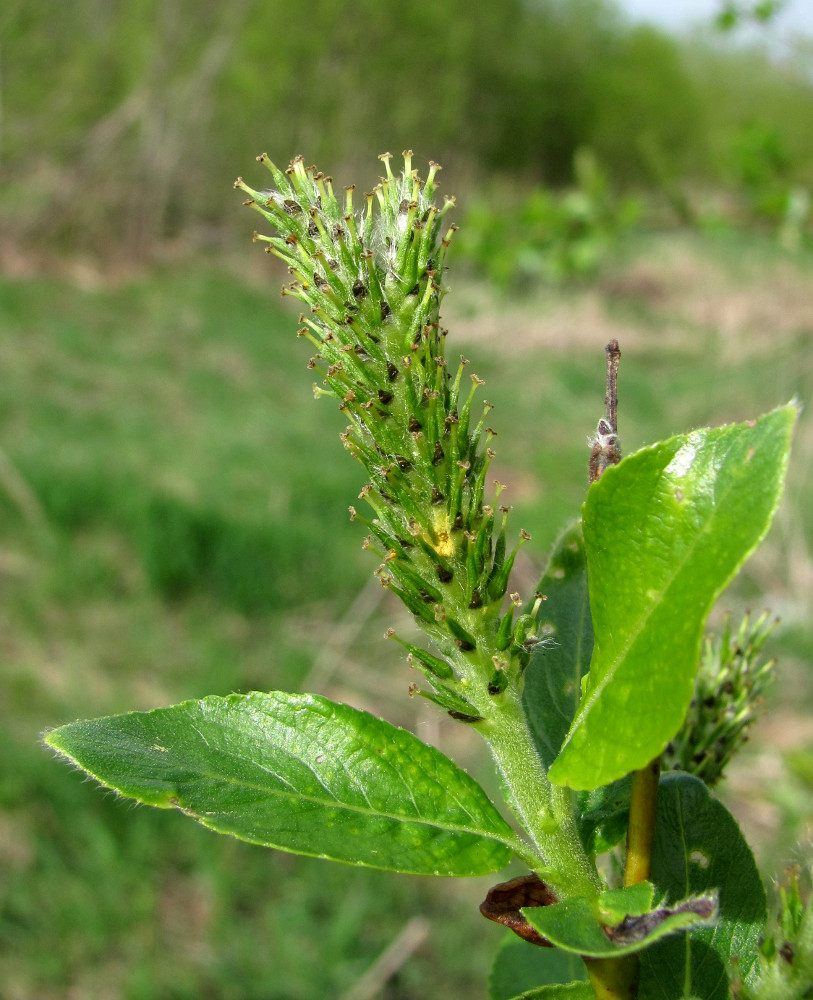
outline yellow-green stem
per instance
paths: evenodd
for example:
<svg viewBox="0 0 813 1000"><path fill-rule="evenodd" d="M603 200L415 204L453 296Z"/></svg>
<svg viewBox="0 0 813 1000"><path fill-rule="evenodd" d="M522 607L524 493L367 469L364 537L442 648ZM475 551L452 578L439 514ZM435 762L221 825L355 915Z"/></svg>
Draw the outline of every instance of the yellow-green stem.
<svg viewBox="0 0 813 1000"><path fill-rule="evenodd" d="M639 966L638 956L634 954L620 958L606 959L584 959L589 980L597 1000L636 1000L638 990Z"/></svg>
<svg viewBox="0 0 813 1000"><path fill-rule="evenodd" d="M627 843L627 856L624 881L625 887L650 879L651 861L660 768L660 756L642 769L633 773ZM637 953L620 959L599 960L585 960L588 975L597 1000L636 1000L640 970L640 961Z"/></svg>
<svg viewBox="0 0 813 1000"><path fill-rule="evenodd" d="M633 773L632 780L630 811L627 839L626 863L624 885L630 886L649 879L651 870L651 860L657 801L657 795L660 767L660 756L642 769Z"/></svg>

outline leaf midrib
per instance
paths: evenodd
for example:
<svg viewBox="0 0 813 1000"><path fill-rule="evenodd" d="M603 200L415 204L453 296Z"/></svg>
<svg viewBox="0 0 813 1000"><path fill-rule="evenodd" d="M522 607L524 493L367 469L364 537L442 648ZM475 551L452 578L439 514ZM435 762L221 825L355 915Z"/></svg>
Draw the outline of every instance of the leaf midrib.
<svg viewBox="0 0 813 1000"><path fill-rule="evenodd" d="M429 827L450 833L464 833L480 836L503 844L513 850L517 847L517 837L509 827L510 836L500 835L490 831L429 820L423 816L407 817L385 811L370 809L333 799L323 799L313 795L279 789L270 789L245 781L238 781L228 776L200 770L196 772L202 780L217 781L258 793L266 798L278 798L303 801L329 808L421 827ZM102 785L120 793L138 799L138 795L132 795L101 777L62 748L49 741L49 745L68 758ZM160 802L149 802L142 797L143 803L165 808L169 806L190 812L204 820L217 815L229 815L226 811L212 813L200 812L178 800L176 804L165 799ZM282 776L270 771L275 778L288 784Z"/></svg>

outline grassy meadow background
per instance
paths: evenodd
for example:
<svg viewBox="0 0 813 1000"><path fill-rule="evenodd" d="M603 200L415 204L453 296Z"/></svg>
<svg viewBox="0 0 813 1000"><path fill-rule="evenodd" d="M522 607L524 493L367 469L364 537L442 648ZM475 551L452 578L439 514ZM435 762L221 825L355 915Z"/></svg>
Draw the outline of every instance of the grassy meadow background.
<svg viewBox="0 0 813 1000"><path fill-rule="evenodd" d="M709 28L686 41L629 24L604 0L422 4L342 3L76 2L35 5L9 0L0 11L0 722L0 999L13 1000L406 1000L426 996L480 996L501 934L476 911L493 879L425 880L295 858L215 836L176 814L132 808L53 761L38 742L42 730L79 717L153 707L206 694L274 688L315 691L374 711L436 743L494 789L489 763L470 733L406 694L411 673L383 631L411 625L370 574L375 567L346 511L364 483L337 440L345 423L328 400L314 401L295 315L278 294L284 274L249 241L255 223L229 185L238 172L262 184L254 156L265 149L282 163L300 150L344 183L368 190L377 177L376 153L412 146L421 164L438 159L461 226L444 313L450 353L465 352L495 406L495 477L508 484L514 526L532 533L516 586L531 589L557 532L578 511L586 485L586 439L603 409L604 345L613 336L621 341L620 422L625 452L690 427L752 417L797 395L803 406L786 497L772 533L711 618L769 608L782 619L769 645L781 663L766 715L721 791L741 819L767 877L809 857L813 790L813 500L813 231L813 42L796 38L771 54Z"/></svg>

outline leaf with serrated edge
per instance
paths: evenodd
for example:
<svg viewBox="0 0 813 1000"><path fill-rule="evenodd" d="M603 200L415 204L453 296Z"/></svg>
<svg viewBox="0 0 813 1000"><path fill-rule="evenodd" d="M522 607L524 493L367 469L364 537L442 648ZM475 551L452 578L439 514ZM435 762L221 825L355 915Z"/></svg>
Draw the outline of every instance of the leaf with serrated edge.
<svg viewBox="0 0 813 1000"><path fill-rule="evenodd" d="M688 893L701 893L716 887L719 891L719 916L712 926L701 927L657 944L642 957L640 1000L659 1000L666 996L683 995L684 988L709 1000L725 1000L729 994L729 973L750 982L757 968L760 938L766 921L766 900L763 885L752 854L734 818L698 778L679 772L663 775L659 785L657 812L652 855L652 879L658 891L672 898Z"/></svg>
<svg viewBox="0 0 813 1000"><path fill-rule="evenodd" d="M792 403L755 421L678 436L641 451L610 468L589 489L583 512L595 646L584 694L562 750L550 770L550 780L579 789L594 789L642 767L659 754L681 725L691 698L704 622L714 600L765 535L781 496L796 408Z"/></svg>
<svg viewBox="0 0 813 1000"><path fill-rule="evenodd" d="M580 522L567 528L556 543L548 565L537 588L544 598L537 615L537 633L548 638L534 648L525 676L523 702L535 744L546 767L550 766L559 751L574 718L581 694L581 677L588 669L593 646L593 636L589 602L586 558Z"/></svg>
<svg viewBox="0 0 813 1000"><path fill-rule="evenodd" d="M409 733L367 713L317 696L273 692L206 698L144 713L133 713L68 724L47 734L45 742L105 785L139 802L163 808L178 808L207 827L253 843L312 856L406 873L464 876L484 874L505 867L519 841L478 784L450 760Z"/></svg>

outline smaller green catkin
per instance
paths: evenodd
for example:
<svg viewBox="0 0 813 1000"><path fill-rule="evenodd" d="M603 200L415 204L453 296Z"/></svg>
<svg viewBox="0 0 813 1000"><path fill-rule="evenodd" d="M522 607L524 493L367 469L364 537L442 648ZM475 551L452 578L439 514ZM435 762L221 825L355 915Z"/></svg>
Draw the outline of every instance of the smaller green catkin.
<svg viewBox="0 0 813 1000"><path fill-rule="evenodd" d="M412 169L412 151L404 151L404 172L393 174L390 153L380 156L386 173L355 211L353 186L337 199L332 180L297 157L282 171L263 153L257 160L271 172L274 188L256 191L239 178L235 185L249 196L245 204L260 212L275 234L254 236L287 265L292 280L282 292L303 302L299 333L316 351L307 366L320 376L313 392L335 398L349 425L340 437L345 447L363 466L369 481L360 495L374 512L369 520L350 510L370 531L366 544L382 559L377 572L383 584L398 595L439 650L441 658L408 646L411 659L431 684L435 699L456 718L478 722L512 680L520 685L531 635L518 642L511 616L499 618L518 544L506 553L505 516L495 526L495 510L484 500L494 432L485 423L492 405L475 400L482 381L475 373L466 378L467 359L449 367L445 353L446 331L440 325L445 256L456 227L445 220L455 200L447 197L439 208L434 203L438 165L430 161L426 181Z"/></svg>
<svg viewBox="0 0 813 1000"><path fill-rule="evenodd" d="M793 866L786 871L784 879L775 887L778 898L770 911L768 926L760 941L760 958L758 975L747 984L736 978L730 990L733 1000L801 1000L813 994L813 895L811 891L811 866L809 862L802 866Z"/></svg>
<svg viewBox="0 0 813 1000"><path fill-rule="evenodd" d="M664 753L662 764L663 770L678 769L696 775L711 788L720 781L729 762L747 740L747 731L757 718L764 693L774 677L775 660L762 661L760 655L764 644L777 622L766 612L754 620L745 614L736 633L732 634L730 617L726 618L722 633L718 639L706 639L697 676L694 695L681 730L668 745Z"/></svg>

